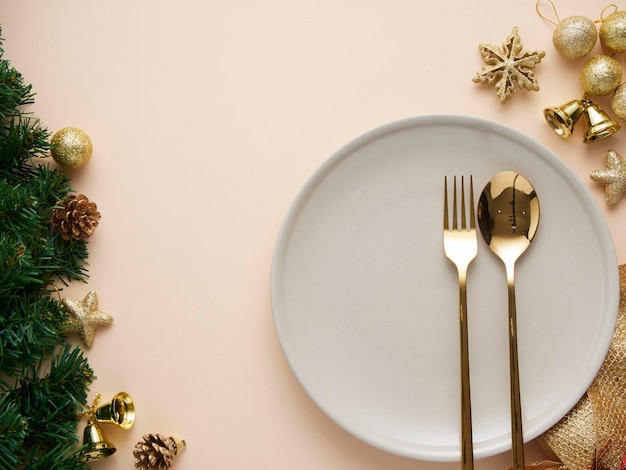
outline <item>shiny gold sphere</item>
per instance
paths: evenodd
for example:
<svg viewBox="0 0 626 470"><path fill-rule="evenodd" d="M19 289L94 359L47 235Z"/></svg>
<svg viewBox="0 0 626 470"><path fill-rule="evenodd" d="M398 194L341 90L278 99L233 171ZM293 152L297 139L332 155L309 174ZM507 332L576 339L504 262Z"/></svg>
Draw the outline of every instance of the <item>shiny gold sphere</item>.
<svg viewBox="0 0 626 470"><path fill-rule="evenodd" d="M622 121L626 121L626 83L621 83L617 88L611 100L611 108L616 116Z"/></svg>
<svg viewBox="0 0 626 470"><path fill-rule="evenodd" d="M553 34L553 44L558 53L563 57L569 59L575 59L583 57L591 51L597 42L598 32L594 22L590 19L582 16L571 16L566 18L558 24Z"/></svg>
<svg viewBox="0 0 626 470"><path fill-rule="evenodd" d="M600 27L599 33L600 41L606 53L621 53L626 52L626 11L617 11L605 18Z"/></svg>
<svg viewBox="0 0 626 470"><path fill-rule="evenodd" d="M580 73L580 81L585 91L589 94L599 96L609 95L621 84L622 72L621 67L617 61L611 57L603 55L598 55L588 59L584 65Z"/></svg>
<svg viewBox="0 0 626 470"><path fill-rule="evenodd" d="M50 142L51 146L51 154L55 161L63 166L73 168L78 168L86 164L92 156L92 142L89 136L85 132L80 129L72 127L66 127L56 132L52 137Z"/></svg>

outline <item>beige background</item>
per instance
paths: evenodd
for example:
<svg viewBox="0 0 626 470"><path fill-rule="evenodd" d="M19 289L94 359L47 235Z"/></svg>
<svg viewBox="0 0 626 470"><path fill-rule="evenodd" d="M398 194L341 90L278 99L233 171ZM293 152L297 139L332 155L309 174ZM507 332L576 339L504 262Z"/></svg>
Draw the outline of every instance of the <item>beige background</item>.
<svg viewBox="0 0 626 470"><path fill-rule="evenodd" d="M101 309L115 316L114 324L99 330L87 356L98 377L91 390L109 398L122 389L132 394L139 416L132 430L105 429L119 450L113 457L93 465L96 469L133 468L132 448L144 433L157 432L184 437L189 447L176 458L175 469L453 469L459 464L419 462L388 454L353 438L329 420L304 393L288 367L274 332L269 294L270 264L276 235L287 208L308 176L339 147L367 130L393 120L418 114L459 113L491 119L520 130L553 150L578 173L603 209L614 237L619 263L626 263L626 199L610 210L604 200L604 188L589 179L589 172L605 166L605 153L610 147L626 154L626 131L594 145L582 145L582 128L569 141L557 138L542 119L541 110L582 96L578 75L583 61L568 62L555 53L551 40L554 27L537 16L534 1L503 2L499 0L424 2L414 0L216 1L67 1L45 2L0 0L5 55L33 86L38 98L32 110L52 132L69 125L84 129L94 141L95 153L86 167L69 172L75 189L97 202L103 220L90 242L90 283L73 285L63 293L78 299L92 289L99 293ZM482 66L478 43L501 44L517 25L525 48L546 50L546 57L536 69L540 92L519 92L502 106L491 87L472 84L472 77ZM605 3L555 0L561 18L577 14L599 19ZM477 469L503 469L509 465L508 453L477 462ZM544 458L536 443L527 444L527 461ZM597 101L608 109L607 99Z"/></svg>

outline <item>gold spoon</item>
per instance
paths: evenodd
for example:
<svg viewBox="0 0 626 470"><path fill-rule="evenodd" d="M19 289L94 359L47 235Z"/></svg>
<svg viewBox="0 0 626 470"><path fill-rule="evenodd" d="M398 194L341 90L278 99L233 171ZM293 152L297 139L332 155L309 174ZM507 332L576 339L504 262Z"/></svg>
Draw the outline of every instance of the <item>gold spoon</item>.
<svg viewBox="0 0 626 470"><path fill-rule="evenodd" d="M510 382L512 444L513 470L524 470L523 438L517 345L517 330L514 276L514 266L516 261L527 249L536 233L539 222L539 202L534 188L524 176L512 171L505 171L494 176L486 185L480 197L477 210L479 227L485 241L491 250L501 259L505 266L508 286L509 336Z"/></svg>

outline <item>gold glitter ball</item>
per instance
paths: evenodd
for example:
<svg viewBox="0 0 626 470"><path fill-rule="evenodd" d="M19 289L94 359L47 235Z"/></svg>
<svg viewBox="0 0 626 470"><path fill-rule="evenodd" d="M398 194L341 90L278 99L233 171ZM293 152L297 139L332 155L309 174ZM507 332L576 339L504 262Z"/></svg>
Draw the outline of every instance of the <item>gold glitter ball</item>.
<svg viewBox="0 0 626 470"><path fill-rule="evenodd" d="M597 41L598 36L598 32L594 22L589 18L582 16L570 16L559 23L556 28L553 34L553 44L558 53L563 57L569 59L575 59L584 57L593 49Z"/></svg>
<svg viewBox="0 0 626 470"><path fill-rule="evenodd" d="M606 53L621 53L626 52L626 11L617 11L610 15L605 19L602 22L599 33L600 41Z"/></svg>
<svg viewBox="0 0 626 470"><path fill-rule="evenodd" d="M72 127L67 127L57 131L52 137L51 142L51 152L52 156L56 162L63 166L73 168L77 168L81 167L87 163L91 157L92 153L92 142L89 136L85 132L80 129Z"/></svg>
<svg viewBox="0 0 626 470"><path fill-rule="evenodd" d="M589 177L594 181L605 185L606 201L608 205L613 205L617 203L626 189L626 162L621 155L614 150L610 149L606 154L607 168L593 171Z"/></svg>
<svg viewBox="0 0 626 470"><path fill-rule="evenodd" d="M620 119L626 121L626 83L622 83L616 89L611 100L611 107L616 116Z"/></svg>
<svg viewBox="0 0 626 470"><path fill-rule="evenodd" d="M93 343L96 327L105 326L111 324L113 320L112 316L99 310L98 303L98 298L95 291L90 291L82 301L78 301L68 298L63 298L61 302L69 317L66 326L66 332L77 332L86 346L90 347Z"/></svg>
<svg viewBox="0 0 626 470"><path fill-rule="evenodd" d="M601 96L609 95L621 84L622 74L621 65L611 57L603 55L598 55L587 60L580 73L580 82L586 92L592 95Z"/></svg>

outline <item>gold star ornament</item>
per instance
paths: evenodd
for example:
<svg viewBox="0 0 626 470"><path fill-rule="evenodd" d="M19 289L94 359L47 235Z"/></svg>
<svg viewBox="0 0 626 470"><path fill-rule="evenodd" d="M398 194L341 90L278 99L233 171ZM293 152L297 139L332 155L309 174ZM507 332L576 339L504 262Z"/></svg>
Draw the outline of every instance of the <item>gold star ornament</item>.
<svg viewBox="0 0 626 470"><path fill-rule="evenodd" d="M66 326L66 332L77 332L86 346L90 348L93 343L95 334L96 327L105 326L111 324L113 320L112 316L99 310L98 303L98 298L95 291L90 291L83 300L78 301L68 298L64 298L60 301L68 315L68 320Z"/></svg>
<svg viewBox="0 0 626 470"><path fill-rule="evenodd" d="M617 203L626 189L626 162L621 155L611 148L606 154L607 160L607 168L593 171L589 177L594 181L605 185L606 201L608 205L613 205Z"/></svg>
<svg viewBox="0 0 626 470"><path fill-rule="evenodd" d="M485 63L481 71L475 75L472 82L486 84L495 84L497 95L502 103L505 103L512 94L517 91L517 87L531 91L539 91L539 86L532 70L542 59L545 55L544 51L522 51L523 47L518 32L518 28L514 27L511 34L503 44L501 48L490 44L479 44L479 50Z"/></svg>

